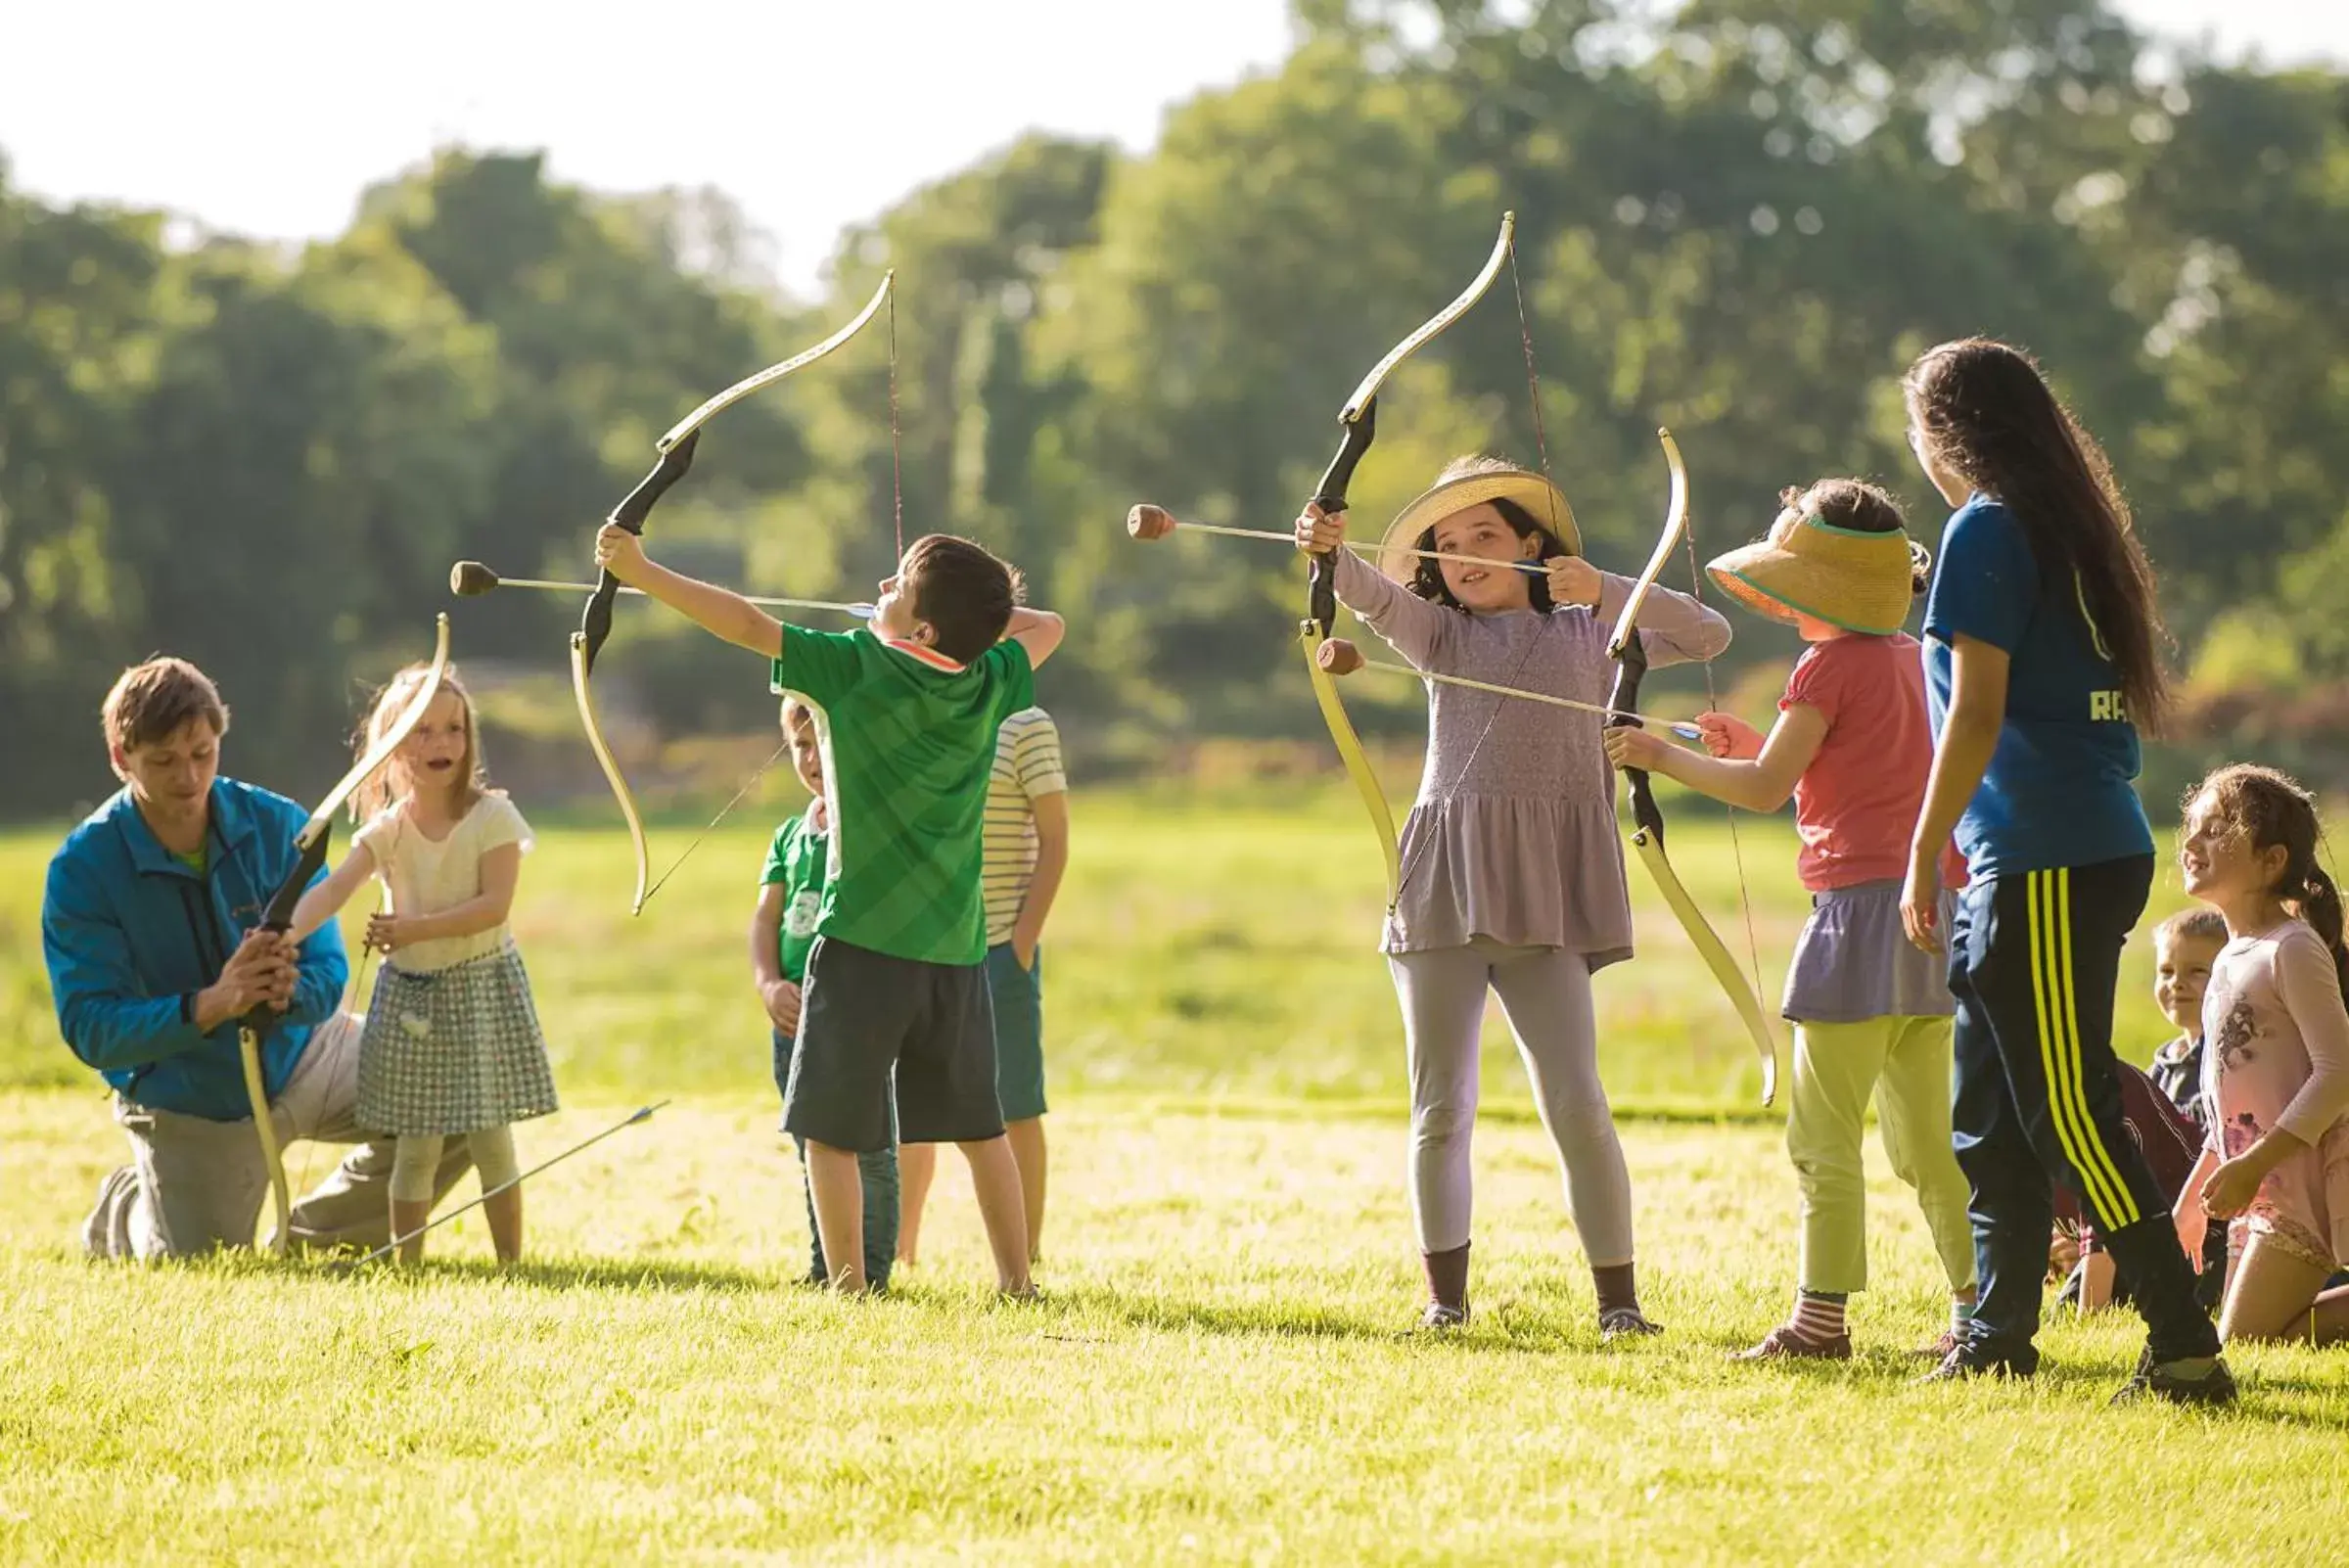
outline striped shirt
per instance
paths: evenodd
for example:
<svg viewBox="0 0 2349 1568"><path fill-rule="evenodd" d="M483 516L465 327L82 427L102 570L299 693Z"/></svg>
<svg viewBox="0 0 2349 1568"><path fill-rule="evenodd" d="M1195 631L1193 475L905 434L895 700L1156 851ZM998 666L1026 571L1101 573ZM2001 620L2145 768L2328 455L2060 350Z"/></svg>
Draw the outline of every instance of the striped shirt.
<svg viewBox="0 0 2349 1568"><path fill-rule="evenodd" d="M1067 786L1057 727L1041 707L1031 707L1006 718L1000 728L986 804L983 834L983 883L988 944L992 946L1009 941L1032 881L1039 851L1033 803L1038 797L1066 792Z"/></svg>

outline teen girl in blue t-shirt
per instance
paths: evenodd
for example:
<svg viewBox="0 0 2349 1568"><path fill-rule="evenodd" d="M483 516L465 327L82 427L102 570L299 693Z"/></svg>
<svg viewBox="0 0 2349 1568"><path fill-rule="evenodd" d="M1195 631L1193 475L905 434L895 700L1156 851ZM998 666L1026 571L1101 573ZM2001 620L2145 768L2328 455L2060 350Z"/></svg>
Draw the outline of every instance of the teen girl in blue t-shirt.
<svg viewBox="0 0 2349 1568"><path fill-rule="evenodd" d="M2149 1394L2188 1404L2227 1404L2235 1393L2159 1188L2125 1127L2110 1034L2120 950L2147 901L2154 862L2152 832L2135 791L2141 723L2158 725L2167 703L2153 577L2100 449L2058 402L2028 356L1995 341L1970 340L1940 345L1917 359L1905 380L1911 443L1927 477L1953 506L1925 614L1926 667L1936 748L1928 793L1912 838L1902 914L1912 942L1938 948L1939 852L1954 831L1970 872L1948 941L1956 1014L1954 1146L1969 1182L1981 1295L1963 1337L1931 1377L2032 1374L2055 1178L2079 1193L2148 1328L2148 1348L2124 1395Z"/></svg>

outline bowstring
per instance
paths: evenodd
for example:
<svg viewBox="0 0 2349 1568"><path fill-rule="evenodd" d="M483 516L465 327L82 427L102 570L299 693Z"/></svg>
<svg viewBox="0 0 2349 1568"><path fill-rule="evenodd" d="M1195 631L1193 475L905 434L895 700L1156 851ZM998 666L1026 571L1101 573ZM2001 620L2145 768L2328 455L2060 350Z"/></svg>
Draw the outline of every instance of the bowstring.
<svg viewBox="0 0 2349 1568"><path fill-rule="evenodd" d="M1554 485L1546 444L1537 366L1523 296L1513 235L1508 250L1508 264L1526 368L1537 438L1538 458L1543 476ZM1493 693L1488 715L1468 755L1454 774L1451 784L1436 797L1437 804L1448 802L1465 781L1508 698ZM1399 870L1389 914L1399 908L1412 872L1436 835L1426 832ZM1552 621L1545 615L1503 684L1519 686L1523 670L1542 645ZM1433 748L1433 694L1431 690L1429 748ZM1557 518L1548 519L1555 534Z"/></svg>
<svg viewBox="0 0 2349 1568"><path fill-rule="evenodd" d="M747 796L768 769L789 750L791 739L787 736L783 741L697 834L686 847L654 881L647 890L639 909L652 899L743 798Z"/></svg>
<svg viewBox="0 0 2349 1568"><path fill-rule="evenodd" d="M1509 271L1520 329L1521 340L1537 438L1538 457L1543 477L1555 483L1547 451L1541 390L1527 312L1522 295L1521 278L1512 237L1509 258Z"/></svg>
<svg viewBox="0 0 2349 1568"><path fill-rule="evenodd" d="M888 331L888 390L893 471L893 517L897 554L892 567L903 559L901 466L898 373L898 354L896 309L896 292L893 286L889 294L887 307Z"/></svg>
<svg viewBox="0 0 2349 1568"><path fill-rule="evenodd" d="M1749 959L1756 999L1764 995L1757 934L1746 877L1743 866L1736 807L1728 806L1727 810L1733 863L1739 886L1741 914L1748 942ZM1692 519L1682 531L1683 544L1691 576L1691 596L1700 608L1704 607L1702 584L1703 575L1699 567L1693 541L1694 524ZM1706 691L1708 711L1719 712L1712 659L1700 661Z"/></svg>

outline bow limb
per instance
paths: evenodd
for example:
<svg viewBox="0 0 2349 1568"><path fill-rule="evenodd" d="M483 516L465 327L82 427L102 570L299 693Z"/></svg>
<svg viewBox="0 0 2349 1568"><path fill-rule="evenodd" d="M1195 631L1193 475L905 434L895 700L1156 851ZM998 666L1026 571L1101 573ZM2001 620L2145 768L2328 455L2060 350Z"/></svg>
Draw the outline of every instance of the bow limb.
<svg viewBox="0 0 2349 1568"><path fill-rule="evenodd" d="M1515 213L1505 212L1494 248L1478 273L1453 300L1388 350L1358 384L1339 416L1343 436L1340 446L1322 475L1309 503L1330 516L1345 512L1353 473L1375 439L1376 397L1384 382L1404 361L1459 318L1485 295L1510 256ZM1404 877L1393 812L1345 710L1333 679L1317 661L1318 644L1335 633L1336 609L1334 552L1311 556L1308 616L1300 625L1300 636L1316 701L1342 760L1362 800L1378 839L1386 868L1390 913L1399 903Z"/></svg>
<svg viewBox="0 0 2349 1568"><path fill-rule="evenodd" d="M1623 767L1632 805L1633 844L1648 873L1724 992L1747 1031L1761 1060L1764 1106L1773 1103L1776 1082L1774 1042L1760 998L1727 947L1692 899L1668 859L1663 816L1646 769ZM1640 686L1649 664L1636 627L1636 615L1686 528L1688 506L1687 473L1679 450L1668 431L1658 431L1672 478L1671 501L1662 536L1642 574L1626 600L1609 640L1609 654L1617 663L1617 674L1607 706L1617 711L1607 727L1642 727L1635 715Z"/></svg>
<svg viewBox="0 0 2349 1568"><path fill-rule="evenodd" d="M819 344L743 379L700 404L658 438L656 464L606 520L640 538L654 505L690 470L702 427L722 410L832 353L858 334L887 302L894 285L894 270L886 272L862 310ZM636 804L596 719L588 689L594 664L610 632L613 605L622 585L609 570L600 571L571 645L575 699L591 748L615 795L630 834L635 870L631 914L639 913L648 896L649 859L645 833Z"/></svg>
<svg viewBox="0 0 2349 1568"><path fill-rule="evenodd" d="M1365 807L1383 856L1390 912L1399 901L1402 882L1397 831L1391 806L1361 746L1331 674L1318 662L1319 645L1334 633L1337 605L1334 588L1335 563L1333 552L1310 557L1309 614L1300 623L1299 636L1314 697L1337 751ZM1375 438L1375 398L1349 407L1352 418L1343 418L1344 439L1321 479L1310 503L1332 515L1344 512L1352 473Z"/></svg>
<svg viewBox="0 0 2349 1568"><path fill-rule="evenodd" d="M1774 1042L1759 997L1725 944L1699 910L1672 867L1660 836L1639 830L1633 841L1639 858L1694 946L1702 956L1747 1031L1759 1056L1763 1077L1762 1105L1773 1104L1776 1082Z"/></svg>
<svg viewBox="0 0 2349 1568"><path fill-rule="evenodd" d="M271 1190L274 1223L267 1247L273 1256L284 1258L289 1245L291 1205L290 1188L263 1078L260 1054L261 1033L249 1025L239 1030L239 1055L248 1100Z"/></svg>
<svg viewBox="0 0 2349 1568"><path fill-rule="evenodd" d="M1370 816L1382 852L1390 910L1398 902L1401 889L1401 870L1399 843L1391 807L1345 711L1333 677L1319 665L1318 650L1323 637L1314 622L1301 623L1299 638L1314 696L1343 761Z"/></svg>
<svg viewBox="0 0 2349 1568"><path fill-rule="evenodd" d="M630 915L639 914L647 896L649 857L647 841L641 817L631 792L599 725L589 689L589 655L585 635L575 631L571 643L572 683L579 718L592 751L619 804L630 838L634 874Z"/></svg>
<svg viewBox="0 0 2349 1568"><path fill-rule="evenodd" d="M260 929L282 934L291 928L296 905L323 866L334 815L359 786L389 761L427 712L441 686L449 657L449 626L446 615L438 618L436 653L425 678L404 709L321 802L296 836L297 862L278 886L264 911ZM239 1021L239 1058L249 1105L270 1185L275 1222L268 1250L283 1258L291 1241L291 1195L262 1070L261 1045L277 1017L265 1007L257 1007Z"/></svg>

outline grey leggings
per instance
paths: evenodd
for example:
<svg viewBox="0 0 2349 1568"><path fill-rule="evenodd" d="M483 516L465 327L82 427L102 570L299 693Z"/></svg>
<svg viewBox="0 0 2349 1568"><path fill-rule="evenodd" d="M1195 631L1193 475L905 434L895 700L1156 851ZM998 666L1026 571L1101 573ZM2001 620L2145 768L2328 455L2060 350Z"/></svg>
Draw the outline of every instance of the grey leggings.
<svg viewBox="0 0 2349 1568"><path fill-rule="evenodd" d="M1591 977L1584 956L1544 947L1510 947L1481 938L1466 946L1389 955L1405 1020L1413 1099L1409 1167L1414 1222L1422 1251L1443 1253L1469 1243L1472 1191L1470 1139L1478 1099L1478 1046L1488 989L1497 992L1528 1072L1539 1111L1563 1166L1568 1205L1590 1266L1603 1268L1634 1261L1629 1174L1596 1067Z"/></svg>
<svg viewBox="0 0 2349 1568"><path fill-rule="evenodd" d="M447 1137L439 1134L404 1134L396 1137L390 1192L394 1200L413 1203L431 1199L435 1194L434 1180ZM513 1179L520 1173L510 1124L456 1135L467 1143L484 1194Z"/></svg>

